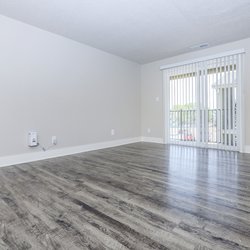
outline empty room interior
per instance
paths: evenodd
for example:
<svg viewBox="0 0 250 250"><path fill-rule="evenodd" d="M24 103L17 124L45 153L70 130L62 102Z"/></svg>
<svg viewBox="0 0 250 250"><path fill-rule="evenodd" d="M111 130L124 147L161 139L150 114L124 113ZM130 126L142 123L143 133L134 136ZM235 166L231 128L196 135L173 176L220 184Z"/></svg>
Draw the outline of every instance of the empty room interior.
<svg viewBox="0 0 250 250"><path fill-rule="evenodd" d="M82 249L101 250L123 250L127 249L148 250L245 250L250 248L250 0L39 0L0 0L0 236L0 250L78 250Z"/></svg>

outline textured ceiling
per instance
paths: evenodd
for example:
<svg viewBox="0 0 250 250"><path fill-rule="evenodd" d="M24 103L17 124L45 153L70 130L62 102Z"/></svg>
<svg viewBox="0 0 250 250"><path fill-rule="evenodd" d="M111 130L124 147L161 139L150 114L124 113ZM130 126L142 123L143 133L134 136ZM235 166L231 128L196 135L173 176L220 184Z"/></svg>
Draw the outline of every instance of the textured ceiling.
<svg viewBox="0 0 250 250"><path fill-rule="evenodd" d="M203 0L0 0L0 14L13 18L38 27L89 45L128 59L140 63L145 63L191 51L190 47L196 44L207 42L213 46L236 40L242 39L250 36L250 0L211 0L207 1Z"/></svg>

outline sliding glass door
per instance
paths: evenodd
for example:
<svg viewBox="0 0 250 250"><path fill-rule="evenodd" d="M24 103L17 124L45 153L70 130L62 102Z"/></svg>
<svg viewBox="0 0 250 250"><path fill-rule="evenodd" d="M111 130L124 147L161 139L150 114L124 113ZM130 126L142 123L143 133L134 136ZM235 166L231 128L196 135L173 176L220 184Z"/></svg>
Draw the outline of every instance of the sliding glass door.
<svg viewBox="0 0 250 250"><path fill-rule="evenodd" d="M240 107L239 103L240 97L240 65L241 55L237 54L218 58L175 67L165 70L167 98L166 120L167 122L166 126L168 142L189 145L194 145L204 147L213 147L232 150L239 150L240 136Z"/></svg>

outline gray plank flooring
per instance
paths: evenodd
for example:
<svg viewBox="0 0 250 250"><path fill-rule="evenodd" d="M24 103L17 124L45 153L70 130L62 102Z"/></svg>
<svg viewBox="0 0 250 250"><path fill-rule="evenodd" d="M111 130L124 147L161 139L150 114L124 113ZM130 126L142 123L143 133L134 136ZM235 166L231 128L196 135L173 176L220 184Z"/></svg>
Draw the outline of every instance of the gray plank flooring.
<svg viewBox="0 0 250 250"><path fill-rule="evenodd" d="M171 146L149 143L137 143L128 145L69 156L3 168L0 169L0 249L22 250L27 249L101 249L183 249L193 249L198 250L213 249L250 249L250 155L231 152L170 145Z"/></svg>

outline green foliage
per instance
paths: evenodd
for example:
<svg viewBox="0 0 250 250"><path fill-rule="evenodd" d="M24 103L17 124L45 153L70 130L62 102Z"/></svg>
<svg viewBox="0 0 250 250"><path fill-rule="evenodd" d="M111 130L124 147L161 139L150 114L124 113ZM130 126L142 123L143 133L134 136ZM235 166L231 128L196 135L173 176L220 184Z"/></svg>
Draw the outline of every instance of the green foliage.
<svg viewBox="0 0 250 250"><path fill-rule="evenodd" d="M175 105L172 110L174 111L185 110L195 110L195 104L193 103L188 103L190 104Z"/></svg>

